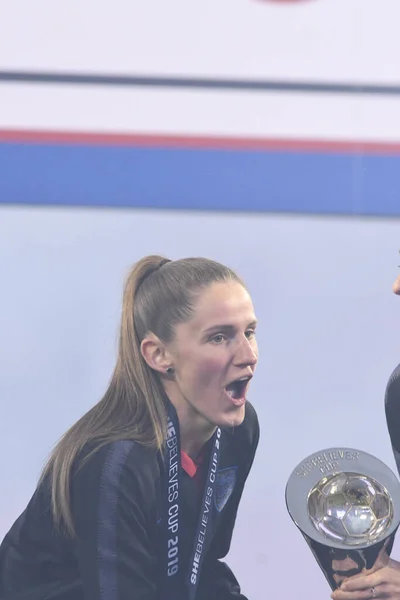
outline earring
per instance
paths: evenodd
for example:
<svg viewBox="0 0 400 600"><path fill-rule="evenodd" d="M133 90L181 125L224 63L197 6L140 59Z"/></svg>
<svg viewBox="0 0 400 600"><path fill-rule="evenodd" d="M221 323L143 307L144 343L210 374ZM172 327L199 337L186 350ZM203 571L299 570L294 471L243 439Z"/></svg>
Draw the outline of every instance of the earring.
<svg viewBox="0 0 400 600"><path fill-rule="evenodd" d="M174 371L173 367L168 367L166 370L167 374L171 375L172 373L173 375Z"/></svg>

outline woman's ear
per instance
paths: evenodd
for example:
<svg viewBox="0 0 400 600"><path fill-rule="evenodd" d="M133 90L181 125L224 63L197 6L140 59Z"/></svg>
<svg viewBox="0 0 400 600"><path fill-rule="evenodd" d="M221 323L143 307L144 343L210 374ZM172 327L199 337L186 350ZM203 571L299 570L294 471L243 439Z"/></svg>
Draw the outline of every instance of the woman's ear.
<svg viewBox="0 0 400 600"><path fill-rule="evenodd" d="M172 365L171 359L165 346L157 336L151 332L142 340L140 347L141 353L148 366L159 373L165 374Z"/></svg>

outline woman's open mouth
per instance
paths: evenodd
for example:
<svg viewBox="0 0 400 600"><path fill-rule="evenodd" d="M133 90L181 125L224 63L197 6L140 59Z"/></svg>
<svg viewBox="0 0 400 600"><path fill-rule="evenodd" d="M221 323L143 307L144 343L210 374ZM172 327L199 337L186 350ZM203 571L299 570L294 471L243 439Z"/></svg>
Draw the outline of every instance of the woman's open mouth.
<svg viewBox="0 0 400 600"><path fill-rule="evenodd" d="M246 400L246 394L248 386L251 376L246 376L237 379L228 384L225 388L225 393L235 405L240 406L244 404Z"/></svg>

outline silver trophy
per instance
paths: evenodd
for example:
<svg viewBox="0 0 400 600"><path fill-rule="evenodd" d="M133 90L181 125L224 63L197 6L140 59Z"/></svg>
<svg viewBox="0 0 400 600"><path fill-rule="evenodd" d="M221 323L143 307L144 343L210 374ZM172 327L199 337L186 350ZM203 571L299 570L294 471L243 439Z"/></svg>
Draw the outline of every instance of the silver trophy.
<svg viewBox="0 0 400 600"><path fill-rule="evenodd" d="M361 451L349 448L330 448L316 453L308 457L297 466L289 477L286 488L286 501L288 512L306 540L332 589L338 588L345 579L361 572L372 572L388 564L394 540L400 521L400 483L392 471L376 457Z"/></svg>

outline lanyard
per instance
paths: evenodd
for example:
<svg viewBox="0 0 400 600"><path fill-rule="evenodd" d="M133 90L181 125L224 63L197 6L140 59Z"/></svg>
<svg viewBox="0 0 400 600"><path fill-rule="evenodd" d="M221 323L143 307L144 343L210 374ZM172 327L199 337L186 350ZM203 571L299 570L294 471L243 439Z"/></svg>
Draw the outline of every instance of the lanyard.
<svg viewBox="0 0 400 600"><path fill-rule="evenodd" d="M217 428L212 440L212 447L205 486L187 574L182 574L181 557L182 548L180 531L182 526L181 519L181 491L180 486L181 466L179 422L174 406L170 405L168 412L168 424L164 458L165 470L163 485L162 518L161 559L162 571L160 595L162 600L195 600L202 565L207 544L212 532L212 518L214 502L216 475L220 458L221 436L221 429Z"/></svg>

